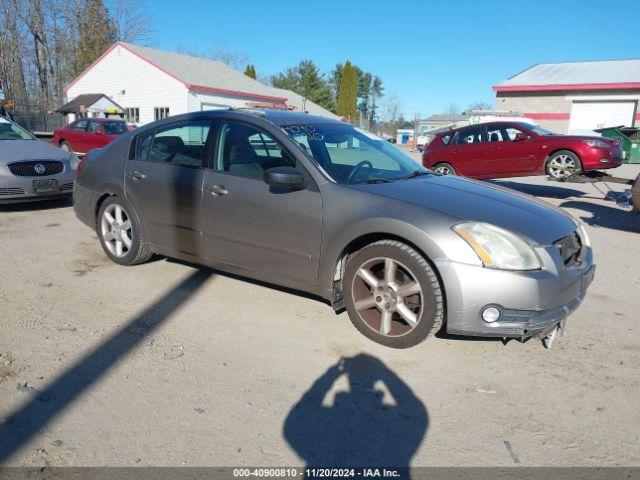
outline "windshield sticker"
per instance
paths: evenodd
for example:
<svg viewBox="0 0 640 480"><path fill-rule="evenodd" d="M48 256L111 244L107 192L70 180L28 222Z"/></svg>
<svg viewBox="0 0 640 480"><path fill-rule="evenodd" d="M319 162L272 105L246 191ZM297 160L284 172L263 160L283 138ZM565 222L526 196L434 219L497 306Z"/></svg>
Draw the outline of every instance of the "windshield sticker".
<svg viewBox="0 0 640 480"><path fill-rule="evenodd" d="M283 127L283 128L288 135L292 136L296 136L303 135L310 139L316 140L320 140L320 141L324 139L324 134L318 132L316 128L312 125L291 125Z"/></svg>

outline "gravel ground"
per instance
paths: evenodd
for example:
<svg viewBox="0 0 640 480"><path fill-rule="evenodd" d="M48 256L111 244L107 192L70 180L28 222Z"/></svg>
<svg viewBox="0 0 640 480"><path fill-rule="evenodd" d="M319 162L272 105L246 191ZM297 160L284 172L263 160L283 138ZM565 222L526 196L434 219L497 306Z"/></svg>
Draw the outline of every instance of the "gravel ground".
<svg viewBox="0 0 640 480"><path fill-rule="evenodd" d="M335 315L327 305L313 299L165 259L130 268L116 266L105 257L94 233L76 220L69 201L0 208L0 423L0 464L28 466L230 466L251 465L276 466L350 462L420 466L640 466L640 323L640 217L621 210L592 185L558 184L538 177L499 181L504 185L542 197L585 220L599 267L586 301L568 322L565 335L546 351L538 341L520 342L447 337L432 338L412 349L399 351L379 347L358 334L345 314ZM625 165L615 173L631 178L639 168Z"/></svg>

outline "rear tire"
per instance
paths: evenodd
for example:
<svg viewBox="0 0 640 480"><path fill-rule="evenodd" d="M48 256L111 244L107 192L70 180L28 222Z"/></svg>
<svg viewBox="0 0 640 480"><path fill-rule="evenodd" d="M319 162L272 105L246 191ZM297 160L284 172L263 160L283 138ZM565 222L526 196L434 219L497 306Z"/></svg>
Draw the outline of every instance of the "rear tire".
<svg viewBox="0 0 640 480"><path fill-rule="evenodd" d="M144 242L139 221L132 207L122 198L115 196L110 196L102 204L99 210L96 223L96 231L104 251L111 260L121 265L129 266L147 262L153 255Z"/></svg>
<svg viewBox="0 0 640 480"><path fill-rule="evenodd" d="M440 329L444 319L444 305L442 288L437 276L429 263L415 249L401 242L393 240L382 240L369 245L349 257L346 268L343 285L346 308L353 324L363 335L377 343L393 348L408 348L416 345Z"/></svg>
<svg viewBox="0 0 640 480"><path fill-rule="evenodd" d="M571 151L565 150L561 150L550 155L545 164L545 173L550 177L557 180L564 180L572 175L582 171L582 165L579 157Z"/></svg>
<svg viewBox="0 0 640 480"><path fill-rule="evenodd" d="M445 175L457 175L457 174L454 168L451 164L444 162L436 164L433 168L433 171Z"/></svg>

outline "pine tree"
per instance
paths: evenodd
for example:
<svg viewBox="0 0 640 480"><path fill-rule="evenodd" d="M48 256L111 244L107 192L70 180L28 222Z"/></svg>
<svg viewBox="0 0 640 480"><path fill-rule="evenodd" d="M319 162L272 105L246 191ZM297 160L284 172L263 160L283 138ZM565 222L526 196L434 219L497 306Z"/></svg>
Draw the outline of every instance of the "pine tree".
<svg viewBox="0 0 640 480"><path fill-rule="evenodd" d="M255 80L257 77L256 73L255 68L252 64L248 64L243 74Z"/></svg>
<svg viewBox="0 0 640 480"><path fill-rule="evenodd" d="M312 60L303 60L297 66L288 69L284 72L272 77L273 87L291 90L298 94L330 111L334 111L335 107L334 97L329 84L320 73L318 68Z"/></svg>
<svg viewBox="0 0 640 480"><path fill-rule="evenodd" d="M337 114L348 119L353 123L357 121L357 112L358 82L357 73L355 68L350 61L346 61L342 69L340 76L340 82L337 105Z"/></svg>
<svg viewBox="0 0 640 480"><path fill-rule="evenodd" d="M74 68L75 74L78 74L90 65L115 42L116 36L116 30L110 18L106 7L103 0L82 0L79 2L80 8L77 17L77 42L74 63Z"/></svg>

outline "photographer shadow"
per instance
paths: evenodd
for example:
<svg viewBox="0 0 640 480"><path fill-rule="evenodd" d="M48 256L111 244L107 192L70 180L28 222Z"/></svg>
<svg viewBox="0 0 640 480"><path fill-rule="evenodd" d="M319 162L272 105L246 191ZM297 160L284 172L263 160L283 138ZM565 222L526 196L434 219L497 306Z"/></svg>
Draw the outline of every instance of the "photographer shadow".
<svg viewBox="0 0 640 480"><path fill-rule="evenodd" d="M373 467L388 467L407 468L424 437L428 427L428 414L425 406L405 383L379 359L366 354L360 354L354 357L342 359L319 377L289 413L284 423L284 436L293 449L307 462L307 468L322 467ZM337 389L342 376L349 390Z"/></svg>

